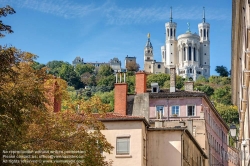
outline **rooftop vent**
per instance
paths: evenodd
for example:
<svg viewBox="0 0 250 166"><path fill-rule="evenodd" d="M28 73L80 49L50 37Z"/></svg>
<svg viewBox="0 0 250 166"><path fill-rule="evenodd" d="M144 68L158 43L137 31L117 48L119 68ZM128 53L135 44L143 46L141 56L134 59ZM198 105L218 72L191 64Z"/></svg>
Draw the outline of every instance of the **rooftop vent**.
<svg viewBox="0 0 250 166"><path fill-rule="evenodd" d="M158 83L151 83L151 92L154 93L158 93L160 91Z"/></svg>

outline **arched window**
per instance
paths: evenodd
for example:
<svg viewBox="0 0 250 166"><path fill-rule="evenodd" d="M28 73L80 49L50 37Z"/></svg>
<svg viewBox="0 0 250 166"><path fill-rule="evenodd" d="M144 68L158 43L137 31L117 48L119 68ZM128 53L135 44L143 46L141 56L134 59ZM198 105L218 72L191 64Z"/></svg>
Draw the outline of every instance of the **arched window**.
<svg viewBox="0 0 250 166"><path fill-rule="evenodd" d="M150 53L150 50L148 50L148 53Z"/></svg>
<svg viewBox="0 0 250 166"><path fill-rule="evenodd" d="M207 30L207 39L209 36L209 30Z"/></svg>
<svg viewBox="0 0 250 166"><path fill-rule="evenodd" d="M174 36L175 38L175 34L176 32L174 28L174 30Z"/></svg>
<svg viewBox="0 0 250 166"><path fill-rule="evenodd" d="M167 34L169 38L169 29L167 29Z"/></svg>
<svg viewBox="0 0 250 166"><path fill-rule="evenodd" d="M192 73L192 69L190 67L189 72L190 73Z"/></svg>
<svg viewBox="0 0 250 166"><path fill-rule="evenodd" d="M206 29L204 29L204 37L206 37Z"/></svg>
<svg viewBox="0 0 250 166"><path fill-rule="evenodd" d="M194 51L193 55L194 53L194 61L196 61L196 48L194 47L193 51Z"/></svg>
<svg viewBox="0 0 250 166"><path fill-rule="evenodd" d="M161 67L160 63L159 65L158 63L158 69L162 68Z"/></svg>
<svg viewBox="0 0 250 166"><path fill-rule="evenodd" d="M202 38L202 28L200 31L200 35Z"/></svg>
<svg viewBox="0 0 250 166"><path fill-rule="evenodd" d="M170 30L170 35L172 38L172 27Z"/></svg>
<svg viewBox="0 0 250 166"><path fill-rule="evenodd" d="M187 60L191 61L191 46L189 46L188 49L188 55L189 59Z"/></svg>

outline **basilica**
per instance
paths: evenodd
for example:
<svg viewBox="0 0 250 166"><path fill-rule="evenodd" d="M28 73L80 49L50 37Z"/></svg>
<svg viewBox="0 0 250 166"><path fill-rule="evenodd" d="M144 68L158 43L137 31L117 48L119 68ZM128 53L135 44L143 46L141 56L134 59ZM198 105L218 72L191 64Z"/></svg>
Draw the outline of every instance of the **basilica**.
<svg viewBox="0 0 250 166"><path fill-rule="evenodd" d="M166 35L165 44L161 48L161 57L162 61L157 63L154 59L153 51L153 47L150 38L150 34L148 34L148 39L146 45L144 49L144 71L148 73L170 73L170 68L175 68L178 75L191 80L196 80L199 76L203 76L207 78L210 76L210 24L206 22L205 17L205 11L203 8L203 17L202 22L198 24L199 35L191 32L189 26L188 22L188 29L186 33L182 34L177 37L176 36L177 27L177 23L173 22L172 15L172 8L170 14L170 22L165 23Z"/></svg>

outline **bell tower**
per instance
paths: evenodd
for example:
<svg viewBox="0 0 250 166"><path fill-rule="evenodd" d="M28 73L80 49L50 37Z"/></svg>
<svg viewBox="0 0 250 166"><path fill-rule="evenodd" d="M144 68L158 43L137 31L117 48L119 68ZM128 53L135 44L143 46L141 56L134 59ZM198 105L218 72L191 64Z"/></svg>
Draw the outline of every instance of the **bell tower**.
<svg viewBox="0 0 250 166"><path fill-rule="evenodd" d="M151 65L154 60L153 53L153 48L152 44L150 40L150 33L148 33L147 38L148 38L147 41L146 45L144 49L144 68L145 72L146 72L150 73L151 71Z"/></svg>
<svg viewBox="0 0 250 166"><path fill-rule="evenodd" d="M173 23L172 12L172 6L170 9L170 21L165 24L166 34L166 36L165 45L161 47L162 61L163 62L166 69L166 73L169 73L170 68L175 66L178 62L177 47L177 42L176 33L177 25L174 21Z"/></svg>
<svg viewBox="0 0 250 166"><path fill-rule="evenodd" d="M198 24L199 33L200 39L200 65L203 69L203 77L204 75L207 79L210 75L210 24L206 22L205 15L205 9L203 6L203 16L202 23Z"/></svg>

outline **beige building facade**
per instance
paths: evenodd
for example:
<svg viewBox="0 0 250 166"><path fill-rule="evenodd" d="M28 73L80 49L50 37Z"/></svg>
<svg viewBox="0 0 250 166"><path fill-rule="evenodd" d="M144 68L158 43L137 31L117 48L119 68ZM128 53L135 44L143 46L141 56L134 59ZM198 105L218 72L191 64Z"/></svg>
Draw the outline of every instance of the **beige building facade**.
<svg viewBox="0 0 250 166"><path fill-rule="evenodd" d="M250 4L250 0L233 0L232 3L233 8L232 11L232 56L231 54L232 62L231 66L232 90L232 103L238 106L240 124L239 129L239 147L241 151L241 159L242 157L241 164L243 166L250 166L250 159L249 155L250 148L250 144L249 140L250 136L250 115L249 117L250 112L249 108L250 102L249 103L250 93L249 89L250 65L250 7L249 9Z"/></svg>

